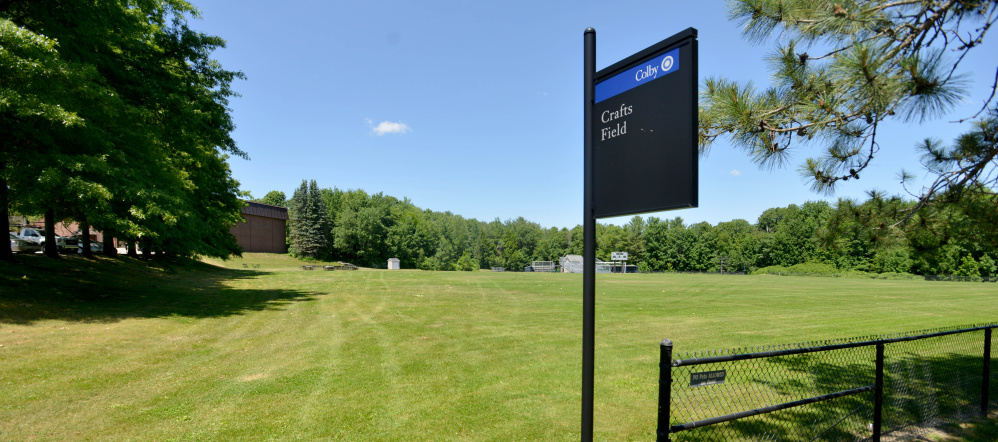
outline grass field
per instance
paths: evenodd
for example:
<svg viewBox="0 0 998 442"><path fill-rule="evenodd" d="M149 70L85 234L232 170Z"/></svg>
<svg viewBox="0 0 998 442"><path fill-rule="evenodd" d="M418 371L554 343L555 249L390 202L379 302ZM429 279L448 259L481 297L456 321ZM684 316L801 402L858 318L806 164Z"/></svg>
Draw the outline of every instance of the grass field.
<svg viewBox="0 0 998 442"><path fill-rule="evenodd" d="M75 257L55 261L39 256L20 256L0 267L0 440L47 439L236 439L449 440L577 440L580 414L582 275L556 274L360 270L352 272L303 271L287 256L247 254L244 258L195 264L156 264L128 258L87 260ZM993 284L794 277L650 274L646 275L597 275L595 433L599 440L648 440L655 436L659 341L672 338L678 352L828 339L995 321L998 317L998 288Z"/></svg>

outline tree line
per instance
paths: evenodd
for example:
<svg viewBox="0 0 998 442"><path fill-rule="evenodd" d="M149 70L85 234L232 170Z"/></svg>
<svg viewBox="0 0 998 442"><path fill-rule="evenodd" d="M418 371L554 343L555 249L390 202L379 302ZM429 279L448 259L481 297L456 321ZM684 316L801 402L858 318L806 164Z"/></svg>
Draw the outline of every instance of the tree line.
<svg viewBox="0 0 998 442"><path fill-rule="evenodd" d="M979 193L976 198L961 197L959 204L925 206L904 223L899 222L919 201L872 192L865 202L841 199L834 205L821 200L768 209L753 223L742 219L718 223L686 223L682 218L634 217L624 226L597 224L596 258L609 261L611 252L629 252L629 262L644 271L749 272L768 267L820 263L844 271L934 275L995 276L998 257L998 220L993 213L998 197L993 193ZM301 257L346 261L365 266L385 268L388 258L398 258L404 268L431 270L472 270L502 267L508 270L522 270L534 261L556 261L565 255L582 255L583 227L545 228L522 217L510 220L481 221L446 212L420 209L409 200L357 190L319 188L314 180L302 182L289 201L282 192L272 191L258 202L288 207L291 218L288 231L289 253Z"/></svg>
<svg viewBox="0 0 998 442"><path fill-rule="evenodd" d="M225 45L223 39L189 29L187 19L201 13L184 0L134 1L108 0L64 1L11 0L0 2L0 209L0 227L10 230L9 214L44 214L47 236L46 253L56 257L53 223L62 219L80 222L85 253L90 253L89 229L103 231L106 241L113 237L139 244L145 250L181 255L227 256L241 252L228 229L241 219L242 202L238 201L238 183L232 178L227 159L229 154L245 157L230 135L234 128L227 102L235 94L230 84L244 75L224 69L210 54ZM0 258L11 256L10 246L0 247ZM112 254L117 250L105 242L105 253Z"/></svg>

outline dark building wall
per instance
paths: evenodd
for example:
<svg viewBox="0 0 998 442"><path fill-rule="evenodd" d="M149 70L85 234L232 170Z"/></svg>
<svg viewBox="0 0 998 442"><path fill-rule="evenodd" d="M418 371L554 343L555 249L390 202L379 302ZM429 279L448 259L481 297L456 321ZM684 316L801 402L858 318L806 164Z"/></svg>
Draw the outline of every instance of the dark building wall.
<svg viewBox="0 0 998 442"><path fill-rule="evenodd" d="M268 209L273 206L261 207L257 204L253 203L242 211L245 222L238 223L232 227L230 231L236 238L238 243L245 252L287 253L286 238L286 229L287 215L286 209L280 208L275 209L283 209L282 213L270 213L260 209ZM253 213L265 213L272 216L261 216ZM274 214L285 219L272 217Z"/></svg>

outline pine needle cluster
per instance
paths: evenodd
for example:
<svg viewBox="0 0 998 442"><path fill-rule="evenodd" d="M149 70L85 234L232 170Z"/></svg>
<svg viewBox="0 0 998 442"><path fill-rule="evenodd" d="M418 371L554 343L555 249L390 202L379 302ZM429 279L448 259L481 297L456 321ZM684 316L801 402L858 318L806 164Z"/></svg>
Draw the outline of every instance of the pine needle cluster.
<svg viewBox="0 0 998 442"><path fill-rule="evenodd" d="M741 84L724 78L707 78L701 92L699 143L704 154L717 137L727 136L763 167L784 167L790 163L790 152L796 149L817 145L822 153L805 159L797 168L817 192L831 193L838 182L858 179L881 149L877 134L882 122L892 119L920 122L945 114L965 97L964 80L957 70L967 53L981 46L987 32L998 19L998 1L914 0L729 0L730 19L742 25L746 39L759 42L775 37L780 43L769 61L774 80L768 88L758 91L752 83ZM989 168L994 171L995 143L992 137L989 143L974 142L974 147L960 147L944 152L935 144L926 144L929 169L942 178L936 185L915 196L926 202L952 184L968 187L981 184L994 188L994 177L981 176ZM995 85L975 118L991 109L978 126L993 126ZM979 130L969 137L986 141ZM992 182L977 182L982 177Z"/></svg>

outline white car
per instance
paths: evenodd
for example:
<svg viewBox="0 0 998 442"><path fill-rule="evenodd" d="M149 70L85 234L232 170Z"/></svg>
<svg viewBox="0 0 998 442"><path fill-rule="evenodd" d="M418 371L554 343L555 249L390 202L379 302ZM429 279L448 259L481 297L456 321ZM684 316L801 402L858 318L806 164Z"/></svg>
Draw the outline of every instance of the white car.
<svg viewBox="0 0 998 442"><path fill-rule="evenodd" d="M23 239L11 232L9 232L11 250L15 253L33 253L41 250L41 246L31 241Z"/></svg>
<svg viewBox="0 0 998 442"><path fill-rule="evenodd" d="M45 231L41 229L31 228L25 228L21 230L20 238L34 243L38 245L40 249L44 249L45 239ZM56 235L55 238L58 251L63 252L68 252L76 250L78 241L74 238L68 238Z"/></svg>

